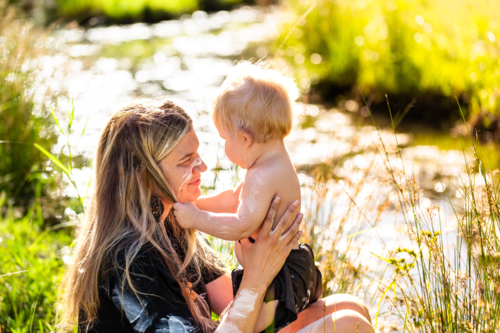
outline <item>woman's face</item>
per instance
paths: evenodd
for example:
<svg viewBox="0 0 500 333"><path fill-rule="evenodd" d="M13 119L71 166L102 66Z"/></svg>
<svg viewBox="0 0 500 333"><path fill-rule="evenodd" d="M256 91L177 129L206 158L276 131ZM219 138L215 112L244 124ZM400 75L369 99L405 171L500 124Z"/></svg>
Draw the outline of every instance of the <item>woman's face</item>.
<svg viewBox="0 0 500 333"><path fill-rule="evenodd" d="M200 157L197 151L199 146L199 141L194 130L190 130L178 143L174 148L159 164L165 178L174 191L179 202L194 202L201 194L199 186L201 182L201 173L207 170L207 167Z"/></svg>

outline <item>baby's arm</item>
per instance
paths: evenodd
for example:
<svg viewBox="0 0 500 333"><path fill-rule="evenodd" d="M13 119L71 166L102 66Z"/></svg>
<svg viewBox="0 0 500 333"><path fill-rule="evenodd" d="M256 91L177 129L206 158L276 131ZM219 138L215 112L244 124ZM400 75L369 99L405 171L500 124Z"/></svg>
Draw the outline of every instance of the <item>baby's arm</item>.
<svg viewBox="0 0 500 333"><path fill-rule="evenodd" d="M268 207L276 192L272 183L272 177L263 171L247 174L245 181L241 190L241 200L236 214L218 213L212 213L200 210L193 204L189 203L178 203L174 204L174 213L179 224L185 228L194 228L203 232L222 239L236 241L250 236L258 229L265 217Z"/></svg>
<svg viewBox="0 0 500 333"><path fill-rule="evenodd" d="M236 213L240 202L240 195L243 183L239 183L241 184L235 189L227 190L217 194L210 196L206 196L200 198L194 202L198 209L215 213Z"/></svg>

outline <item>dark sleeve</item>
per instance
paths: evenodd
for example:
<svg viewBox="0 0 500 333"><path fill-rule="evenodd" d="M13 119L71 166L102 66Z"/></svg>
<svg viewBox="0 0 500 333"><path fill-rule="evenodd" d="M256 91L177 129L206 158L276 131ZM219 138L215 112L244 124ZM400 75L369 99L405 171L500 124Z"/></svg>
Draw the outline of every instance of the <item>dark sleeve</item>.
<svg viewBox="0 0 500 333"><path fill-rule="evenodd" d="M152 253L148 252L135 259L130 268L131 279L137 292L133 291L127 283L122 284L122 278L119 274L111 278L109 286L108 293L115 307L123 313L124 320L130 323L134 332L141 333L155 332L162 333L182 332L197 333L201 331L190 311L177 282L170 274L162 261Z"/></svg>

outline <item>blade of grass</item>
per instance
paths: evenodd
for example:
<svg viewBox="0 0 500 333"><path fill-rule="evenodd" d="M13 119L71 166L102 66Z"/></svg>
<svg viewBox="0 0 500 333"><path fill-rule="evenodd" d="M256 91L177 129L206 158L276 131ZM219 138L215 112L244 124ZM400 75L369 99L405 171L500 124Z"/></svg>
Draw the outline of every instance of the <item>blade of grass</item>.
<svg viewBox="0 0 500 333"><path fill-rule="evenodd" d="M55 114L53 107L51 105L50 110L51 110L51 114L57 126L62 134L65 135L65 133L61 126L60 125L59 121L56 115Z"/></svg>
<svg viewBox="0 0 500 333"><path fill-rule="evenodd" d="M58 158L46 150L46 149L39 145L35 143L34 146L38 149L52 161L70 178L71 178L70 172L62 163Z"/></svg>

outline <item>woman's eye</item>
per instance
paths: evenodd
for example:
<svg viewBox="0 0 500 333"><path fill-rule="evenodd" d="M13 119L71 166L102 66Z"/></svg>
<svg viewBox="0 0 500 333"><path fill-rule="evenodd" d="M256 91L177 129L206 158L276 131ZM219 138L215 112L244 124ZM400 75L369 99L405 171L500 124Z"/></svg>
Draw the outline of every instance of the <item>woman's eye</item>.
<svg viewBox="0 0 500 333"><path fill-rule="evenodd" d="M182 165L187 165L192 163L192 162L195 158L195 157L193 154L192 156L188 158L184 161L183 160Z"/></svg>

